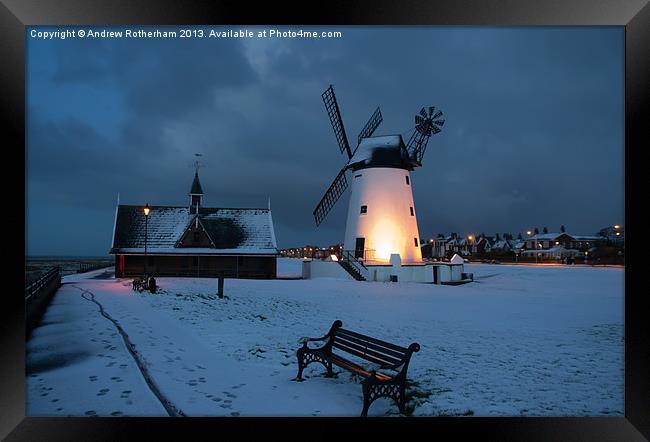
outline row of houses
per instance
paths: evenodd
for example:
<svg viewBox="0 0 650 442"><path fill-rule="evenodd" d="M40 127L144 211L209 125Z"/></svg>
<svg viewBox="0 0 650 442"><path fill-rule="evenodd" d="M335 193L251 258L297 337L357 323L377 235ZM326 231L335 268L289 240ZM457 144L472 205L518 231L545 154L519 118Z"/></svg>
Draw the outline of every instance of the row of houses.
<svg viewBox="0 0 650 442"><path fill-rule="evenodd" d="M624 231L618 226L612 237L602 235L580 235L563 232L536 234L520 239L504 239L492 236L481 235L476 238L470 235L461 239L456 235L434 239L430 239L428 243L422 245L423 258L444 258L456 254L466 257L485 257L489 256L498 257L502 256L556 258L562 258L588 255L595 250L607 246L622 246L624 239Z"/></svg>
<svg viewBox="0 0 650 442"><path fill-rule="evenodd" d="M615 246L620 252L624 242L624 231L619 225L611 228L601 229L598 235L580 235L563 232L528 235L525 239L521 236L517 239L504 239L497 236L489 236L485 235L460 237L454 233L446 237L440 235L436 238L426 241L420 240L423 259L445 259L457 254L466 258L484 258L488 257L499 258L560 258L575 257L579 256L583 258L598 249L607 246ZM301 258L325 259L335 254L340 260L344 251L342 243L323 247L312 245L279 250L281 256Z"/></svg>
<svg viewBox="0 0 650 442"><path fill-rule="evenodd" d="M309 244L302 247L298 247L286 249L280 249L279 252L281 256L293 258L301 258L324 259L334 255L339 259L342 257L343 251L343 244L330 245L325 247L321 247Z"/></svg>

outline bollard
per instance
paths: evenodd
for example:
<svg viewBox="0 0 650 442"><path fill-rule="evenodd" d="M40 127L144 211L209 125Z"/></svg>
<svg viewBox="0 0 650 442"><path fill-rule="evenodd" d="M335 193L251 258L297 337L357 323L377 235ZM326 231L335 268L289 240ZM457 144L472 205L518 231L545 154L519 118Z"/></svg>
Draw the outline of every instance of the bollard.
<svg viewBox="0 0 650 442"><path fill-rule="evenodd" d="M217 294L220 299L223 299L224 295L223 296L224 278L223 273L220 273L218 277L218 290Z"/></svg>

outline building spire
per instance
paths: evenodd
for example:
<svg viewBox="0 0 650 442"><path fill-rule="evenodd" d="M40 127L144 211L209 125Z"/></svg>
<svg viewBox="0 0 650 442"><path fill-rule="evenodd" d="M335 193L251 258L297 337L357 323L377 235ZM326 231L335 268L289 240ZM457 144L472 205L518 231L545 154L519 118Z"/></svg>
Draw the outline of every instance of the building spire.
<svg viewBox="0 0 650 442"><path fill-rule="evenodd" d="M193 180L189 194L190 200L190 213L198 213L198 208L202 205L202 201L204 193L200 182L198 174L198 170L201 166L198 159L202 154L195 154L197 160L194 162L195 172L194 180Z"/></svg>

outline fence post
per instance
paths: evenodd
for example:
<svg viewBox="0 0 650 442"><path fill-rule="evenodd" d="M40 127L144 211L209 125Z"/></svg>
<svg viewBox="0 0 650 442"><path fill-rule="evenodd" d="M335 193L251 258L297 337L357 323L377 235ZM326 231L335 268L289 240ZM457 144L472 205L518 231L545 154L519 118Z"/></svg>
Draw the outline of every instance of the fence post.
<svg viewBox="0 0 650 442"><path fill-rule="evenodd" d="M218 290L217 294L220 299L223 299L224 295L223 296L224 280L224 276L223 272L220 272L218 278Z"/></svg>

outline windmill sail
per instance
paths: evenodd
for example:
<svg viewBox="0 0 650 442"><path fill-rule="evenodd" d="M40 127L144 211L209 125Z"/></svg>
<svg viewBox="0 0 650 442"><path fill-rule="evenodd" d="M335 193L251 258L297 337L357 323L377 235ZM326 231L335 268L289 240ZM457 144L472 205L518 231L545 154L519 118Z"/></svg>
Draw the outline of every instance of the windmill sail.
<svg viewBox="0 0 650 442"><path fill-rule="evenodd" d="M322 98L332 125L341 153L346 152L349 158L351 158L352 154L347 137L340 112L340 110L336 99L332 85L330 85L328 89L322 94Z"/></svg>
<svg viewBox="0 0 650 442"><path fill-rule="evenodd" d="M378 106L358 136L358 145L363 138L370 137L383 120L383 118L379 107Z"/></svg>
<svg viewBox="0 0 650 442"><path fill-rule="evenodd" d="M348 166L344 166L340 171L314 210L313 213L317 226L323 221L334 205L347 188L348 184L345 174Z"/></svg>

